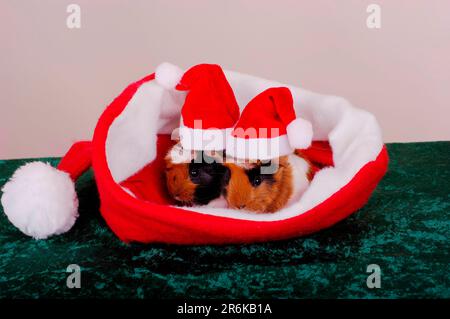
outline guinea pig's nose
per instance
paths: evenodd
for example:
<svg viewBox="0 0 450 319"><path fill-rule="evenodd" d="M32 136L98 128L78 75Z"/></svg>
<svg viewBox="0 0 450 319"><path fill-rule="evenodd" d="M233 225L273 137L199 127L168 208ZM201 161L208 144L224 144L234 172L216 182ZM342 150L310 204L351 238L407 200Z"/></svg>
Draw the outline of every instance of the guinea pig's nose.
<svg viewBox="0 0 450 319"><path fill-rule="evenodd" d="M239 205L237 208L239 209L243 209L247 206L244 204Z"/></svg>

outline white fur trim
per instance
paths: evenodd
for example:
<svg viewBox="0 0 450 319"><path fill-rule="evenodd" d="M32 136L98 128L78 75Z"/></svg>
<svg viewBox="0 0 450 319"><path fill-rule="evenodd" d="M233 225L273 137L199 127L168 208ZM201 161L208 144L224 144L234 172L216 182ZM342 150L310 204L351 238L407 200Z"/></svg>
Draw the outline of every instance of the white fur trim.
<svg viewBox="0 0 450 319"><path fill-rule="evenodd" d="M227 155L238 159L261 160L267 160L290 154L294 152L294 150L290 145L287 135L284 135L272 138L251 138L247 139L243 138L238 138L231 135L227 137L227 144L226 151Z"/></svg>
<svg viewBox="0 0 450 319"><path fill-rule="evenodd" d="M181 79L184 73L181 68L175 65L165 62L157 67L155 71L155 79L159 85L168 90L173 89L177 86Z"/></svg>
<svg viewBox="0 0 450 319"><path fill-rule="evenodd" d="M190 128L185 126L181 120L179 132L181 146L186 150L203 150L208 151L215 150L220 151L225 149L226 145L226 139L228 135L230 135L233 129L232 128L224 129L206 129Z"/></svg>
<svg viewBox="0 0 450 319"><path fill-rule="evenodd" d="M4 186L1 201L4 211L11 223L25 234L36 239L44 239L50 236L60 234L66 232L73 226L78 215L78 201L73 182L68 174L55 168L48 164L40 162L31 162L19 168Z"/></svg>
<svg viewBox="0 0 450 319"><path fill-rule="evenodd" d="M288 125L286 128L287 133L290 144L294 149L304 149L308 148L311 144L313 136L313 132L312 125L310 122L298 117L290 123Z"/></svg>

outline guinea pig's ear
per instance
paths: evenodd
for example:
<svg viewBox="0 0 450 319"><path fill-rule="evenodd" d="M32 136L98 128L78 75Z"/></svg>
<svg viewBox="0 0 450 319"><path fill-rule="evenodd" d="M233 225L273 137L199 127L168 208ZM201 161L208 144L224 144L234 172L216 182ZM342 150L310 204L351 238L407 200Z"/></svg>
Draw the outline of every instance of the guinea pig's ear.
<svg viewBox="0 0 450 319"><path fill-rule="evenodd" d="M182 147L180 143L177 143L169 150L166 156L166 162L170 162L173 164L179 164L190 163L192 158L194 158L195 154L195 151L191 150L187 150Z"/></svg>

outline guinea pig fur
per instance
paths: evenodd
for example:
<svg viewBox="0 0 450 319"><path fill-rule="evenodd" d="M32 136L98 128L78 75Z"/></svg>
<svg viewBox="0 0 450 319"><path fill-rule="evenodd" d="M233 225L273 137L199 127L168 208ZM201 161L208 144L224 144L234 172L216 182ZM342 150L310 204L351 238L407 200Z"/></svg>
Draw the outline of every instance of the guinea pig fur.
<svg viewBox="0 0 450 319"><path fill-rule="evenodd" d="M227 203L222 195L225 186L228 182L230 175L229 169L222 164L221 152L207 152L184 150L179 143L171 148L165 158L165 173L167 189L172 198L180 205L188 206L197 205L207 205L212 207L223 208L227 207Z"/></svg>
<svg viewBox="0 0 450 319"><path fill-rule="evenodd" d="M269 163L263 163L259 161L251 163L229 163L224 164L231 170L231 177L228 184L225 188L226 199L230 208L238 209L242 209L258 213L274 213L292 202L298 201L300 197L309 185L309 172L311 168L308 162L298 155L292 154L293 155L283 156L273 160ZM264 171L264 166L269 166L274 169L270 172Z"/></svg>

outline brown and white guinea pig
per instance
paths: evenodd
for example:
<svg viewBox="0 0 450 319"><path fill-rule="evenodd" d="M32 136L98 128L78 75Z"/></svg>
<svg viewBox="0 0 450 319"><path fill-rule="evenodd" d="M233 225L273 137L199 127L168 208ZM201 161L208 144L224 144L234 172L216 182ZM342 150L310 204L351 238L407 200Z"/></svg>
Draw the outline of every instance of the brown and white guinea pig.
<svg viewBox="0 0 450 319"><path fill-rule="evenodd" d="M225 188L226 199L230 208L247 210L258 213L272 213L281 209L290 203L297 202L309 185L311 177L311 167L308 161L295 154L280 157L268 162L237 162L233 163L227 162L225 165L231 170L231 177L228 184Z"/></svg>
<svg viewBox="0 0 450 319"><path fill-rule="evenodd" d="M165 159L165 173L167 189L172 198L180 205L188 206L199 205L207 205L211 207L223 208L227 207L227 203L223 196L224 188L230 177L230 169L223 165L222 152L207 152L186 150L182 148L181 144L177 142L169 151Z"/></svg>

